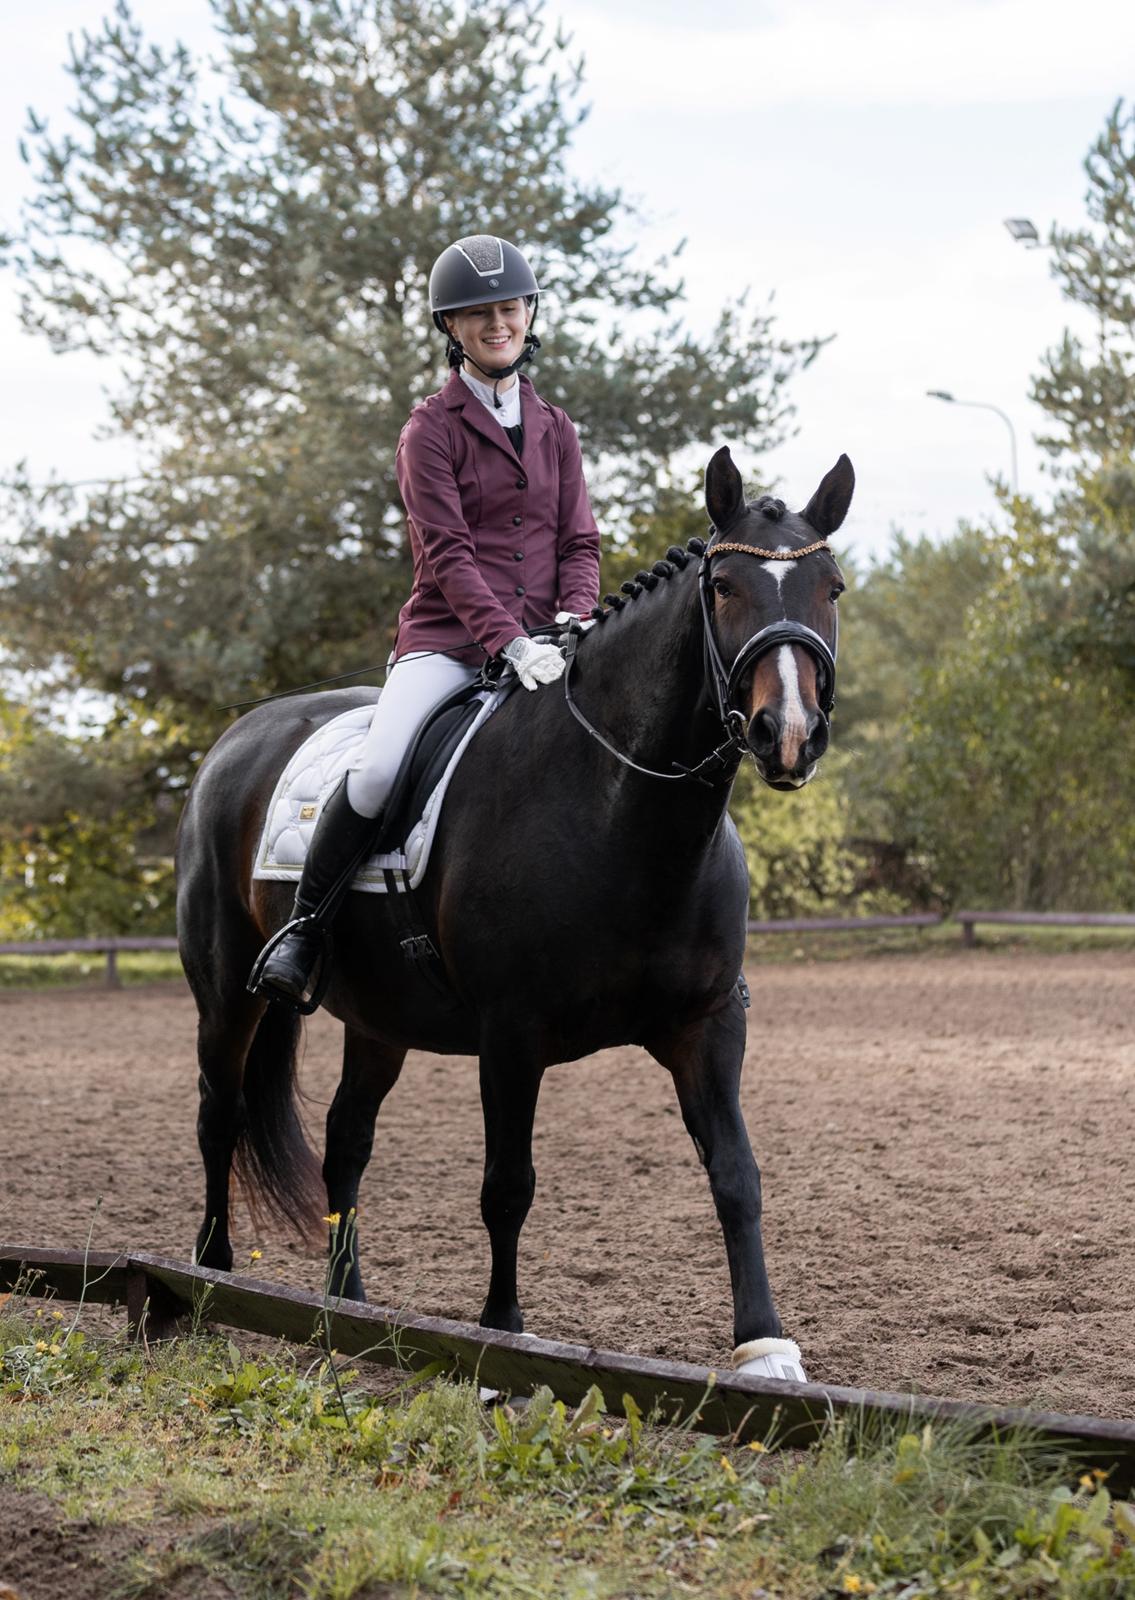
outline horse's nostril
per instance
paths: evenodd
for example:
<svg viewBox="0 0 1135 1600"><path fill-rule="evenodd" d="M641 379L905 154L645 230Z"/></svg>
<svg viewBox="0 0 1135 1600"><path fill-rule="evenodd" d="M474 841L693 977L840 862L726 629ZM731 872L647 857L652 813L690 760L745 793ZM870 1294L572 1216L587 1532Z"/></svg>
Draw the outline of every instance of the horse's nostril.
<svg viewBox="0 0 1135 1600"><path fill-rule="evenodd" d="M749 745L757 756L764 758L769 757L776 751L780 741L782 725L780 717L771 709L764 708L753 717L749 731Z"/></svg>
<svg viewBox="0 0 1135 1600"><path fill-rule="evenodd" d="M829 726L826 719L822 716L817 715L814 720L802 752L806 764L810 765L819 760L826 750L829 742Z"/></svg>

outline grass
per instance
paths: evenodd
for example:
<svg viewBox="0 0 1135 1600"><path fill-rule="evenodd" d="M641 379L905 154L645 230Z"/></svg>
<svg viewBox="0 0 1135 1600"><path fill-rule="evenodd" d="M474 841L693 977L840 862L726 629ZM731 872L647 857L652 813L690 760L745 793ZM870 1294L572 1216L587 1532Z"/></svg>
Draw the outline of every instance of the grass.
<svg viewBox="0 0 1135 1600"><path fill-rule="evenodd" d="M89 986L105 986L106 958L104 954L69 953L56 955L0 957L0 990L35 990L60 987ZM135 987L157 982L184 981L180 960L176 951L120 951L117 955L118 974L124 986Z"/></svg>
<svg viewBox="0 0 1135 1600"><path fill-rule="evenodd" d="M750 1600L808 1600L847 1595L1005 1597L1104 1600L1135 1594L1135 1509L1113 1501L1098 1472L1075 1478L1022 1437L981 1443L948 1426L912 1432L866 1423L833 1425L813 1451L790 1456L652 1426L640 1415L610 1419L596 1390L573 1412L542 1391L526 1408L484 1409L473 1386L405 1377L378 1394L348 1370L335 1375L321 1352L272 1347L255 1353L204 1333L146 1352L116 1337L87 1335L55 1307L12 1299L0 1312L0 1491L45 1495L64 1528L98 1531L99 1556L86 1572L94 1600L144 1600L166 1594L229 1594L249 1600L369 1600L380 1595L644 1600L690 1593Z"/></svg>

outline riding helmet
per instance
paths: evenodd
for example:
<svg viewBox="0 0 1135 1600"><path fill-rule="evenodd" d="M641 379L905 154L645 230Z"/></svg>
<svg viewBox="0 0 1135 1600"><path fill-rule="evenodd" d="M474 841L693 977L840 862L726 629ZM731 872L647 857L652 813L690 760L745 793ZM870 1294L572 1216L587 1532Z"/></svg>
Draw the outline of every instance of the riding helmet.
<svg viewBox="0 0 1135 1600"><path fill-rule="evenodd" d="M523 297L535 306L538 300L539 286L530 266L520 251L507 241L492 235L474 235L460 239L443 251L434 264L429 281L429 301L434 323L443 333L447 332L443 313L470 306Z"/></svg>

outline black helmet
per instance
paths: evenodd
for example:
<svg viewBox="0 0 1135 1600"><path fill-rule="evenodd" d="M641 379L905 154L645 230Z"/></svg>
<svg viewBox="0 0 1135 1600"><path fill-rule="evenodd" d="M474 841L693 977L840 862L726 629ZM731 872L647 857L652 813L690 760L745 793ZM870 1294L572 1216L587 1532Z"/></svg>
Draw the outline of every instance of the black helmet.
<svg viewBox="0 0 1135 1600"><path fill-rule="evenodd" d="M487 378L498 383L529 362L541 344L531 330L539 298L539 285L525 257L509 242L492 235L472 235L459 240L440 254L432 269L429 282L430 307L435 325L446 335L448 364L455 369L468 359ZM524 298L533 309L523 350L517 361L503 368L485 369L468 355L446 326L444 312L515 298ZM494 386L494 399L499 407L500 402Z"/></svg>
<svg viewBox="0 0 1135 1600"><path fill-rule="evenodd" d="M443 332L447 332L443 312L517 297L533 302L538 299L539 287L534 274L521 252L509 242L492 235L473 235L459 240L447 248L437 259L430 274L429 299L435 325Z"/></svg>

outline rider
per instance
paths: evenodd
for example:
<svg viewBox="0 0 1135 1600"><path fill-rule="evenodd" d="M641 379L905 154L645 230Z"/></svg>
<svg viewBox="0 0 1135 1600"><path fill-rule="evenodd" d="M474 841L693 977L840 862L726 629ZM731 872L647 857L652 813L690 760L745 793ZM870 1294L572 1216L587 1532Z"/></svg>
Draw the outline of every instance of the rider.
<svg viewBox="0 0 1135 1600"><path fill-rule="evenodd" d="M344 780L327 796L310 842L289 927L262 959L249 986L285 1003L301 1000L320 961L327 927L381 829L385 804L413 734L433 707L475 676L487 658L504 657L528 691L558 679L565 666L557 646L531 640L526 631L561 612L584 616L597 601L600 540L587 495L577 434L566 413L542 399L521 371L540 344L531 330L540 295L536 278L520 250L494 235L475 235L458 240L439 255L430 275L429 296L434 323L445 336L451 375L442 389L414 408L400 435L396 459L399 487L407 514L414 575L412 592L401 609L391 666L368 732Z"/></svg>

